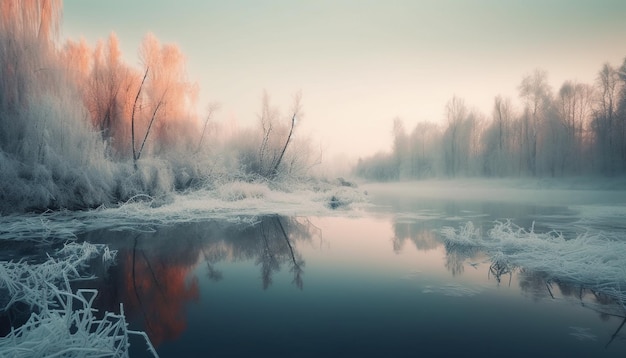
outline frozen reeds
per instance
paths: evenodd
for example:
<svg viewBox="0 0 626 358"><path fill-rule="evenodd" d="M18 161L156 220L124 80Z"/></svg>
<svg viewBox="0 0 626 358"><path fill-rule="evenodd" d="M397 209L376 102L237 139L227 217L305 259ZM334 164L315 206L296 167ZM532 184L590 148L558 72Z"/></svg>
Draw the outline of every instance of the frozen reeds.
<svg viewBox="0 0 626 358"><path fill-rule="evenodd" d="M99 318L93 304L98 291L93 289L80 289L74 292L70 285L70 281L89 278L85 273L88 262L100 256L106 266L115 259L115 251L111 251L104 245L68 243L44 262L36 264L23 261L15 262L0 262L0 290L11 298L0 309L5 311L18 302L28 305L32 313L26 322L18 327L12 327L8 335L0 338L0 356L15 357L128 357L129 335L139 335L145 338L150 352L158 356L144 332L129 331L121 304L119 314L106 312Z"/></svg>
<svg viewBox="0 0 626 358"><path fill-rule="evenodd" d="M613 237L605 233L583 234L568 240L559 232L536 233L533 228L527 230L507 222L496 222L493 228L483 235L470 222L462 226L457 230L448 227L441 230L446 246L458 246L479 248L489 254L492 262L505 263L510 267L523 267L524 269L545 274L548 279L579 285L610 296L617 300L624 307L626 300L626 242L623 238Z"/></svg>

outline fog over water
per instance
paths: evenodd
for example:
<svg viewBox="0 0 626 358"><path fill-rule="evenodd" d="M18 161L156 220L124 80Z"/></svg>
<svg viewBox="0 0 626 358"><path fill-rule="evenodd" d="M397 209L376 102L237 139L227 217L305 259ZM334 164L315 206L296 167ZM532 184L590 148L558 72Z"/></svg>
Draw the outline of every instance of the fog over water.
<svg viewBox="0 0 626 358"><path fill-rule="evenodd" d="M590 74L555 84L545 69L527 69L511 86L478 101L449 87L441 98L441 87L455 78L475 90L477 81L454 73L474 70L442 60L446 81L434 84L414 60L435 42L444 48L459 30L423 37L412 15L436 25L428 14L450 14L449 23L468 5L444 1L439 5L397 2L394 6L346 2L271 6L248 3L244 10L230 4L197 4L198 12L214 19L212 32L198 32L189 38L226 36L215 48L215 61L203 64L216 79L210 90L225 95L208 98L192 77L211 46L193 47L171 38L190 4L177 6L163 24L163 3L139 11L159 27L138 36L128 26L138 10L136 2L117 9L122 30L96 38L103 25L95 18L85 38L73 37L78 13L105 5L68 2L71 31L63 23L63 3L58 0L0 0L0 349L0 355L21 356L273 356L531 356L612 357L626 354L624 324L626 317L626 62L600 45L609 62L594 64ZM580 38L580 47L625 33L621 4L608 7L572 4L572 15L590 14L576 29L591 34ZM532 10L554 13L553 6L531 2L524 6L502 5L484 18L506 22L512 12L540 21L528 38L564 39ZM135 38L138 61L126 53L126 34ZM285 53L296 37L300 63ZM262 89L276 73L278 91ZM478 24L468 34L494 35ZM270 19L281 19L294 28L287 32ZM436 104L441 119L426 118ZM517 51L538 50L525 42ZM189 14L189 27L199 20ZM518 71L516 60L507 71ZM111 19L108 7L101 18ZM474 56L465 62L479 65Z"/></svg>

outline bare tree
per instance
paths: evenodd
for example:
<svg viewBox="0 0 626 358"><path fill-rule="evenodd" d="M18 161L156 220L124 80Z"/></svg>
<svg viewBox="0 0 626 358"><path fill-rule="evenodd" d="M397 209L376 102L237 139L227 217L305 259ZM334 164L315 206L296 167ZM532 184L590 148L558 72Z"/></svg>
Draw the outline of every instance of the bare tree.
<svg viewBox="0 0 626 358"><path fill-rule="evenodd" d="M447 128L444 134L445 160L445 166L447 175L454 177L457 176L462 159L460 158L463 154L460 148L459 149L461 132L463 123L467 116L468 112L464 100L454 96L446 105L446 110Z"/></svg>
<svg viewBox="0 0 626 358"><path fill-rule="evenodd" d="M262 131L262 139L258 155L258 170L261 174L265 172L265 160L269 155L268 148L273 129L275 119L278 115L277 110L270 105L270 99L267 91L264 91L262 101L262 111L260 116L260 120Z"/></svg>
<svg viewBox="0 0 626 358"><path fill-rule="evenodd" d="M132 147L133 161L136 169L136 161L139 159L136 151L135 142L135 116L137 105L139 99L146 79L149 71L149 67L147 67L139 87L134 102L132 109L131 122L131 145Z"/></svg>
<svg viewBox="0 0 626 358"><path fill-rule="evenodd" d="M285 161L285 158L292 145L295 128L301 116L301 91L295 94L288 121L287 123L282 123L278 120L280 116L278 109L272 106L267 92L263 93L262 110L259 116L261 133L260 143L256 157L246 159L250 165L249 169L253 172L267 178L275 179L281 171L281 167ZM293 162L287 168L295 166Z"/></svg>
<svg viewBox="0 0 626 358"><path fill-rule="evenodd" d="M442 138L442 134L439 126L431 122L419 122L412 131L409 139L410 143L411 169L411 176L414 178L420 178L437 175L439 174L440 154L440 149Z"/></svg>
<svg viewBox="0 0 626 358"><path fill-rule="evenodd" d="M216 111L220 109L220 104L216 102L215 102L208 104L207 115L205 119L203 127L198 144L198 146L196 152L200 151L203 139L205 135L207 128L208 125L212 117Z"/></svg>
<svg viewBox="0 0 626 358"><path fill-rule="evenodd" d="M619 79L617 71L608 63L605 63L599 73L596 82L599 92L598 103L594 115L592 126L595 137L595 145L596 151L595 156L601 161L601 170L606 174L612 175L615 171L616 147L615 135L619 88Z"/></svg>
<svg viewBox="0 0 626 358"><path fill-rule="evenodd" d="M567 171L580 172L584 155L583 151L585 146L584 139L584 132L591 114L591 109L593 89L588 85L570 81L566 81L561 87L555 102L558 115L559 122L564 132L564 142L559 150L559 154L561 162L561 172Z"/></svg>
<svg viewBox="0 0 626 358"><path fill-rule="evenodd" d="M513 135L512 131L513 111L510 99L497 95L494 100L494 105L492 113L492 125L486 128L483 137L485 143L484 154L484 166L485 174L492 175L507 175L511 174L513 160L512 155L512 145L511 140Z"/></svg>
<svg viewBox="0 0 626 358"><path fill-rule="evenodd" d="M392 132L393 136L393 146L394 162L396 169L395 176L399 179L406 177L408 173L409 157L409 142L404 123L398 116L393 121L393 128Z"/></svg>
<svg viewBox="0 0 626 358"><path fill-rule="evenodd" d="M300 91L295 94L291 114L292 112L290 126L288 134L279 156L276 161L272 169L271 177L275 178L277 176L279 167L283 159L285 153L290 143L296 123L297 116L299 117L301 110L301 93Z"/></svg>
<svg viewBox="0 0 626 358"><path fill-rule="evenodd" d="M547 112L549 108L551 99L551 90L547 80L547 74L544 70L536 69L533 73L524 77L518 88L520 96L524 103L523 125L525 150L527 166L533 176L537 175L537 163L538 149L540 145L539 138L542 123L546 118Z"/></svg>

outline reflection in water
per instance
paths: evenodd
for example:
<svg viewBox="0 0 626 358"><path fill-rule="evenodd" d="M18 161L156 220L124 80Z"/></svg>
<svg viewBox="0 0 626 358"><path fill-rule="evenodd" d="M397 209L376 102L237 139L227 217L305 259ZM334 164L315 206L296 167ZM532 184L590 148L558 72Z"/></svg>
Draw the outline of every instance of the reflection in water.
<svg viewBox="0 0 626 358"><path fill-rule="evenodd" d="M194 251L182 252L172 255L165 251L149 252L137 247L139 236L135 236L132 254L123 257L124 262L123 267L131 267L131 270L125 269L126 276L124 280L125 285L121 291L122 301L126 302L129 312L142 312L147 332L155 346L160 344L166 339L176 339L186 328L183 311L185 304L191 300L197 300L199 295L197 278L193 278L190 283L185 281L195 259Z"/></svg>
<svg viewBox="0 0 626 358"><path fill-rule="evenodd" d="M445 266L452 275L452 276L456 276L460 275L464 273L464 263L466 259L465 255L457 251L452 251L446 250L446 257Z"/></svg>
<svg viewBox="0 0 626 358"><path fill-rule="evenodd" d="M492 274L499 286L501 282L502 276L508 275L508 285L510 286L512 280L513 272L513 268L506 262L502 260L494 259L496 260L492 260L492 263L489 268L489 274L488 278L490 278Z"/></svg>
<svg viewBox="0 0 626 358"><path fill-rule="evenodd" d="M474 245L465 245L441 239L438 233L442 226L448 225L442 219L455 217L462 221L468 214L477 222L479 232L485 232L491 227L493 219L502 217L531 218L546 215L545 209L532 206L509 206L498 203L481 203L482 208L476 211L470 202L460 205L454 202L441 203L429 208L422 202L409 201L404 208L402 198L394 198L398 200L390 204L409 212L419 213L428 211L428 215L407 220L407 213L392 220L393 231L392 248L395 253L399 253L404 249L406 241L412 241L419 251L429 251L443 245L445 252L444 266L453 277L464 275L465 265L478 266L477 260L484 257L484 252ZM572 298L578 301L581 305L598 313L602 320L607 320L611 317L623 318L621 323L609 340L607 346L618 337L626 322L626 307L617 297L624 297L623 293L611 296L581 285L556 279L543 272L530 270L512 265L505 257L496 254L489 257L489 267L486 273L488 279L494 279L497 285L504 284L510 287L515 277L521 290L530 296L535 301L547 299ZM475 212L489 213L483 220L476 220ZM567 209L553 208L556 214L571 213ZM439 216L433 215L434 209L439 208L443 215ZM563 223L574 220L563 215ZM540 230L550 231L549 228L536 227ZM530 222L534 226L534 221Z"/></svg>
<svg viewBox="0 0 626 358"><path fill-rule="evenodd" d="M624 292L615 292L612 296L581 284L577 284L565 281L541 271L531 270L522 267L518 267L510 264L507 259L497 252L490 257L491 262L487 274L489 279L493 276L499 286L503 277L508 276L508 283L509 287L515 274L521 290L532 297L533 301L548 299L573 298L582 306L597 312L602 320L606 321L611 317L621 318L622 322L612 335L606 345L607 347L618 337L626 322L626 307L620 298L624 296ZM455 276L463 274L464 270L464 264L481 253L477 246L455 242L443 240L446 251L445 267ZM481 232L477 231L471 234L464 233L459 235L473 235Z"/></svg>
<svg viewBox="0 0 626 358"><path fill-rule="evenodd" d="M267 289L272 284L272 274L280 270L281 264L286 262L289 266L289 270L293 275L293 282L298 288L302 289L303 285L302 275L303 273L304 261L299 253L294 250L287 233L286 228L300 228L300 225L294 225L289 219L276 216L270 216L263 219L256 227L262 239L262 247L256 262L261 266L263 289Z"/></svg>
<svg viewBox="0 0 626 358"><path fill-rule="evenodd" d="M458 276L463 274L465 270L465 266L464 265L467 261L472 260L474 261L480 252L474 247L470 246L460 245L450 242L444 242L446 257L445 266L452 275L453 276Z"/></svg>
<svg viewBox="0 0 626 358"><path fill-rule="evenodd" d="M626 308L623 303L615 298L603 293L581 285L576 285L548 278L547 274L540 272L532 272L521 268L518 273L518 277L520 281L520 286L524 292L530 293L535 300L545 299L543 298L557 299L560 292L560 297L576 299L582 306L597 312L600 318L604 321L608 321L610 317L615 317L622 318L622 321L610 338L606 345L607 348L618 336L622 330L626 321Z"/></svg>
<svg viewBox="0 0 626 358"><path fill-rule="evenodd" d="M139 320L155 346L169 340L176 340L186 329L185 305L199 299L198 279L190 275L197 265L205 265L208 269L208 278L217 283L225 277L218 267L220 262L254 261L260 268L262 288L267 289L272 283L272 276L286 266L293 277L292 283L299 289L303 289L304 260L295 247L295 242L310 241L318 229L306 219L281 217L273 215L258 218L254 223L236 224L219 221L180 224L172 227L160 227L154 232L94 232L85 234L81 239L93 242L103 242L118 250L117 265L99 282L101 295L98 300L98 306L110 310L123 301L126 313L130 320Z"/></svg>
<svg viewBox="0 0 626 358"><path fill-rule="evenodd" d="M399 253L403 250L406 241L409 240L413 243L418 250L425 251L433 250L440 246L440 242L436 239L435 232L436 228L426 222L402 222L395 220L393 224L394 237L392 239L393 248L394 252Z"/></svg>

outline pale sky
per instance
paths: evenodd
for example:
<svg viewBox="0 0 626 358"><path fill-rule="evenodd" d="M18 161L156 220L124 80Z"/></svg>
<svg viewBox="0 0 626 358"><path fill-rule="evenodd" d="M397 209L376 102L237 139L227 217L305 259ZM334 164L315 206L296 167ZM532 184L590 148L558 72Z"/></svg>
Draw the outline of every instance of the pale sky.
<svg viewBox="0 0 626 358"><path fill-rule="evenodd" d="M626 1L620 0L521 0L517 1L489 0L474 1L362 0L280 0L272 1L250 0L206 1L109 0L105 1L65 0L62 37L76 39L82 36L92 45L99 39L105 39L113 31L117 34L128 62L139 67L138 50L140 41L147 32L152 32L164 43L176 43L186 55L189 80L199 83L201 90L199 110L203 111L209 102L218 101L223 105L216 118L221 121L235 119L244 125L252 125L260 109L262 92L266 89L276 104L287 110L293 94L301 89L304 115L299 135L309 135L324 148L325 158L345 153L351 157L366 156L390 148L393 117L400 116L410 131L418 121L443 121L445 103L454 95L463 98L468 105L490 115L494 97L499 94L511 97L516 104L517 88L523 76L537 68L546 69L554 91L567 79L591 83L605 61L619 67L626 56Z"/></svg>

